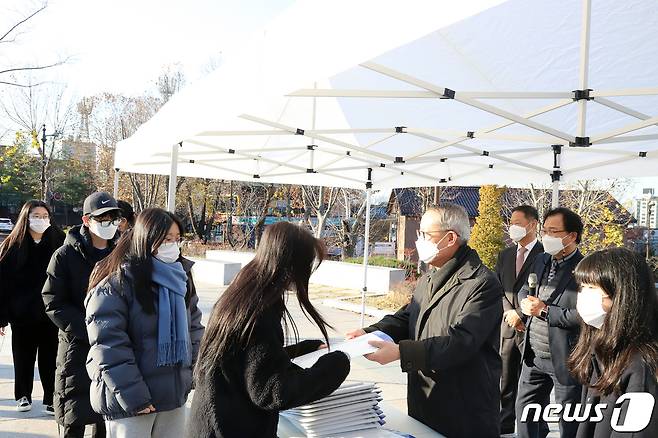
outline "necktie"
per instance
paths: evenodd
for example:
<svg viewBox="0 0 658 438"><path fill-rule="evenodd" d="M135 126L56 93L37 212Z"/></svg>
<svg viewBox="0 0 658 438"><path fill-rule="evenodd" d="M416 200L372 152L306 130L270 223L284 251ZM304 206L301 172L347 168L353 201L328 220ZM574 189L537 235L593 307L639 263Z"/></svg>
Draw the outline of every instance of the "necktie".
<svg viewBox="0 0 658 438"><path fill-rule="evenodd" d="M556 259L552 259L551 267L549 272L547 280L549 284L552 281L555 276L557 270L559 266L559 264L557 260Z"/></svg>
<svg viewBox="0 0 658 438"><path fill-rule="evenodd" d="M516 264L516 275L518 278L518 275L521 270L525 260L525 253L527 252L527 248L521 246L520 245L517 251Z"/></svg>

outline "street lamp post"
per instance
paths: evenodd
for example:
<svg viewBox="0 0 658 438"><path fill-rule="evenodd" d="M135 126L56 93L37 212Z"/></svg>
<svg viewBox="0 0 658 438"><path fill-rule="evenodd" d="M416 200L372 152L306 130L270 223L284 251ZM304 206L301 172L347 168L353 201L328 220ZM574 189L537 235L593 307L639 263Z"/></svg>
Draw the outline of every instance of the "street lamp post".
<svg viewBox="0 0 658 438"><path fill-rule="evenodd" d="M42 160L41 165L41 197L42 201L46 202L46 195L45 191L46 179L45 175L46 159L45 154L47 137L46 136L46 126L44 123L42 126L42 139L41 137L42 145L41 156Z"/></svg>
<svg viewBox="0 0 658 438"><path fill-rule="evenodd" d="M41 165L41 199L45 202L47 202L46 183L46 168L47 164L46 153L46 147L47 137L52 137L52 141L53 143L52 147L54 151L55 143L56 139L61 135L61 132L56 130L53 134L46 134L46 126L44 123L42 126L42 135L41 140L42 144L41 157L42 160Z"/></svg>

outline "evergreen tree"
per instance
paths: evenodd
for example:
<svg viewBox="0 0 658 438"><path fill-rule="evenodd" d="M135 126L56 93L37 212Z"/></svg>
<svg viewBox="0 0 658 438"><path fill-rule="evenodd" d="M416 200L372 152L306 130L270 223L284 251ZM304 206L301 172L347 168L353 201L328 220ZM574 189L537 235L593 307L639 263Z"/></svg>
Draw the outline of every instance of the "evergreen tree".
<svg viewBox="0 0 658 438"><path fill-rule="evenodd" d="M491 269L494 269L498 254L504 247L504 226L502 214L502 197L505 191L505 188L499 188L494 185L486 185L479 188L480 198L478 209L479 215L472 230L469 245L477 251L484 264Z"/></svg>

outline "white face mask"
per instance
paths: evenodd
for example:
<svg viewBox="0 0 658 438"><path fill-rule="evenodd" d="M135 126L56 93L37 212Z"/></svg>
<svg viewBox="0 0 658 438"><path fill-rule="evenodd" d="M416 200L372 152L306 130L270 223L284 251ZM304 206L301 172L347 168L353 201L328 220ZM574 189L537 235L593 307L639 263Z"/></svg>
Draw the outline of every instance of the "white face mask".
<svg viewBox="0 0 658 438"><path fill-rule="evenodd" d="M523 239L527 234L527 229L524 227L517 225L510 225L509 230L508 229L510 238L513 242L517 243Z"/></svg>
<svg viewBox="0 0 658 438"><path fill-rule="evenodd" d="M564 239L560 238L546 235L546 236L542 237L542 244L545 252L553 256L557 254L562 251L565 247L562 241Z"/></svg>
<svg viewBox="0 0 658 438"><path fill-rule="evenodd" d="M429 263L439 254L441 249L446 249L437 247L443 239L448 236L446 235L438 241L440 242L434 243L428 240L422 239L420 236L415 243L419 258L419 259L425 263Z"/></svg>
<svg viewBox="0 0 658 438"><path fill-rule="evenodd" d="M173 263L177 261L180 255L180 249L177 243L164 243L157 249L157 253L153 256L165 263Z"/></svg>
<svg viewBox="0 0 658 438"><path fill-rule="evenodd" d="M29 218L29 228L34 232L38 234L41 234L45 232L50 226L50 220L48 219L37 219Z"/></svg>
<svg viewBox="0 0 658 438"><path fill-rule="evenodd" d="M604 309L602 296L599 292L593 291L583 291L578 293L576 308L581 317L585 323L598 329L601 328L605 320L607 313Z"/></svg>
<svg viewBox="0 0 658 438"><path fill-rule="evenodd" d="M89 223L89 228L91 232L102 239L107 240L111 240L115 236L118 226L111 224L106 227L101 226L101 224L95 220L90 218Z"/></svg>

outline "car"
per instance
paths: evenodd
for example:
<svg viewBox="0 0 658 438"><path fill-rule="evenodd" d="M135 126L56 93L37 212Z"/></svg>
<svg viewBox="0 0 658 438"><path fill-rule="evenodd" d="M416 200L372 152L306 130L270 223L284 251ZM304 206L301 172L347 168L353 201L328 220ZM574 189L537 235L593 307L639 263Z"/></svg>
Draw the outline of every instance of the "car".
<svg viewBox="0 0 658 438"><path fill-rule="evenodd" d="M0 218L0 233L10 233L13 229L14 225L11 219L5 218Z"/></svg>

